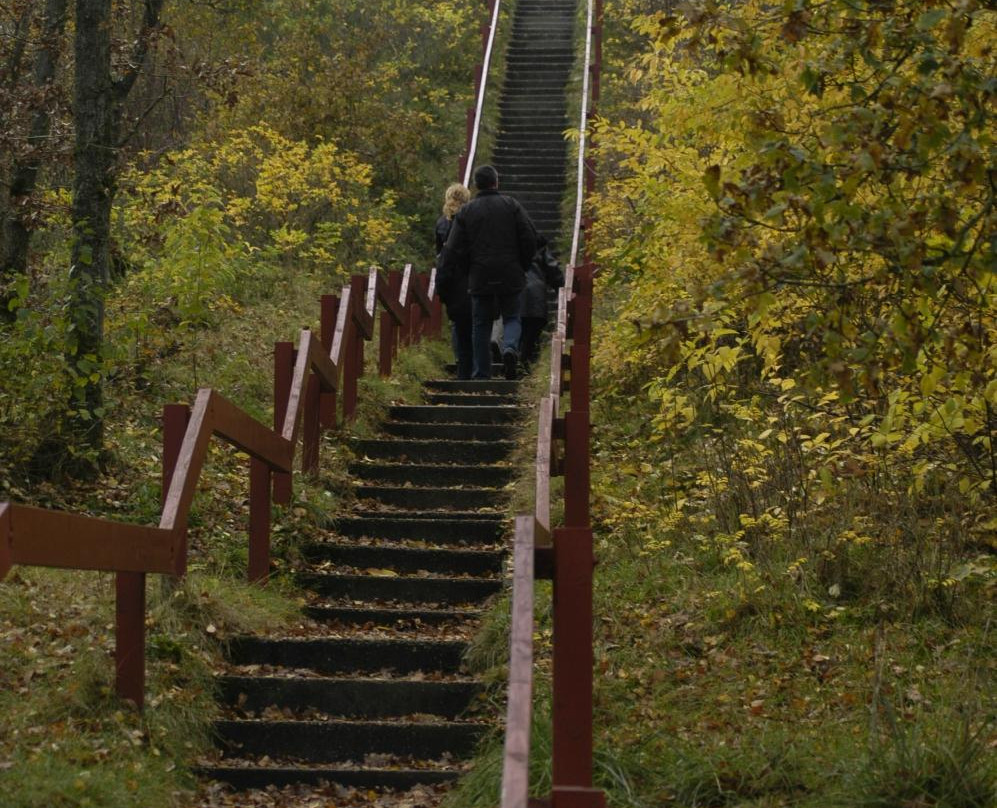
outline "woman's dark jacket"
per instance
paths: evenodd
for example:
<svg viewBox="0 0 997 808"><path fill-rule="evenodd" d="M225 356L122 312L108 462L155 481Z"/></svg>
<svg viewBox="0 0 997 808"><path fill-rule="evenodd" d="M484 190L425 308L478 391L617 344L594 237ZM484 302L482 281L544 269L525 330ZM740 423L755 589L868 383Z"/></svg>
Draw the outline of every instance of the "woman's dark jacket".
<svg viewBox="0 0 997 808"><path fill-rule="evenodd" d="M443 215L438 218L435 227L435 249L437 256L437 263L439 263L439 256L442 251L447 239L451 225L452 220Z"/></svg>
<svg viewBox="0 0 997 808"><path fill-rule="evenodd" d="M486 189L478 192L475 198L460 208L454 218L440 263L440 283L445 286L462 274L467 274L470 295L507 295L520 292L525 287L525 269L529 266L537 247L537 235L533 224L523 207L515 200L501 194L496 189Z"/></svg>
<svg viewBox="0 0 997 808"><path fill-rule="evenodd" d="M468 293L468 280L466 272L461 274L445 276L441 269L443 262L443 251L453 222L442 214L436 222L435 231L435 236L437 255L437 288L440 298L446 307L448 318L453 322L470 319L471 313L471 305Z"/></svg>
<svg viewBox="0 0 997 808"><path fill-rule="evenodd" d="M521 316L547 320L548 312L547 292L548 287L554 289L559 288L564 285L564 274L558 262L546 245L538 249L531 263L526 275L526 285L522 300L522 307Z"/></svg>

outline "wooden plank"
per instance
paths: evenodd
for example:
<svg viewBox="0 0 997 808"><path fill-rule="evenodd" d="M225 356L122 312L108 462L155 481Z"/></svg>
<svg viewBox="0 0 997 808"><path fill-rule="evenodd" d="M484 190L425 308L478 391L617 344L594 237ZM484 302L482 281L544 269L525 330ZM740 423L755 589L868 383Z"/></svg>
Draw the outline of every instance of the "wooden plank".
<svg viewBox="0 0 997 808"><path fill-rule="evenodd" d="M511 607L510 650L506 728L501 793L501 808L526 808L528 799L528 787L530 736L532 713L534 603L534 533L536 522L533 516L518 516L515 521L512 600Z"/></svg>
<svg viewBox="0 0 997 808"><path fill-rule="evenodd" d="M553 422L552 400L549 396L541 399L538 423L537 447L535 467L535 512L536 520L547 534L550 529L550 488L551 454Z"/></svg>
<svg viewBox="0 0 997 808"><path fill-rule="evenodd" d="M310 331L303 330L301 334L288 397L288 401L284 419L281 429L281 437L290 444L292 453L297 443L301 412L303 405L305 388L310 364L309 357L311 350L312 336Z"/></svg>
<svg viewBox="0 0 997 808"><path fill-rule="evenodd" d="M373 317L376 306L378 286L383 283L376 266L371 266L368 272L368 276L365 308L369 316Z"/></svg>
<svg viewBox="0 0 997 808"><path fill-rule="evenodd" d="M403 272L401 287L399 294L399 304L403 311L406 311L411 302L410 298L412 281L412 264L405 264Z"/></svg>
<svg viewBox="0 0 997 808"><path fill-rule="evenodd" d="M363 302L366 294L367 277L360 275L353 275L349 281L354 292L355 303L353 313L353 320L362 333L365 340L373 339L374 319L372 313L367 311Z"/></svg>
<svg viewBox="0 0 997 808"><path fill-rule="evenodd" d="M377 296L385 311L389 314L394 325L401 325L404 320L404 312L396 297L391 294L391 285L378 275Z"/></svg>
<svg viewBox="0 0 997 808"><path fill-rule="evenodd" d="M16 564L99 571L174 573L175 533L170 530L101 519L64 512L11 504L7 516L10 539L11 563Z"/></svg>
<svg viewBox="0 0 997 808"><path fill-rule="evenodd" d="M427 296L431 301L435 301L436 296L437 270L434 266L430 271L429 282L427 288Z"/></svg>
<svg viewBox="0 0 997 808"><path fill-rule="evenodd" d="M292 470L293 444L277 434L218 393L213 391L211 406L213 432L249 455L265 462L272 468L281 471L288 472Z"/></svg>
<svg viewBox="0 0 997 808"><path fill-rule="evenodd" d="M12 535L11 512L11 504L4 502L0 504L0 580L1 582L11 568L12 564Z"/></svg>
<svg viewBox="0 0 997 808"><path fill-rule="evenodd" d="M556 325L554 333L556 337L560 337L562 340L567 338L567 294L564 286L558 290L558 296Z"/></svg>
<svg viewBox="0 0 997 808"><path fill-rule="evenodd" d="M211 407L212 389L203 387L199 392L192 408L188 425L176 464L164 505L159 527L167 530L187 527L187 519L201 469L203 465L208 444L212 436Z"/></svg>
<svg viewBox="0 0 997 808"><path fill-rule="evenodd" d="M427 293L426 288L428 281L423 276L419 276L413 286L414 302L420 307L427 316L431 314L432 308L431 301Z"/></svg>
<svg viewBox="0 0 997 808"><path fill-rule="evenodd" d="M319 340L313 338L308 341L308 355L309 365L320 381L322 392L335 392L338 388L339 375L337 366L329 358ZM304 335L303 331L302 340Z"/></svg>
<svg viewBox="0 0 997 808"><path fill-rule="evenodd" d="M350 310L353 304L350 286L344 286L342 291L331 348L329 354L330 359L337 367L342 369L347 339L347 326L350 316Z"/></svg>
<svg viewBox="0 0 997 808"><path fill-rule="evenodd" d="M554 335L551 342L550 361L550 392L551 396L560 397L563 386L563 373L562 373L564 349L564 337L559 333Z"/></svg>

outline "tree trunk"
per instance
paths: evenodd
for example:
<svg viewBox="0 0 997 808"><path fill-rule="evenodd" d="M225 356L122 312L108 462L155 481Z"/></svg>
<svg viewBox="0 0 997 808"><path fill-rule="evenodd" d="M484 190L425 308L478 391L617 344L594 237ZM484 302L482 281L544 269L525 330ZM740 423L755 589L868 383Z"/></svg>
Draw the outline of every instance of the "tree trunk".
<svg viewBox="0 0 997 808"><path fill-rule="evenodd" d="M40 155L44 151L41 143L49 136L51 115L44 94L54 80L59 58L61 40L65 25L68 0L46 0L42 30L42 41L35 59L32 83L42 96L32 121L30 138L35 147L34 153L16 162L12 169L8 204L3 224L2 249L0 256L0 321L12 322L16 315L9 307L13 294L10 287L27 269L31 230L22 214L35 189L40 168Z"/></svg>
<svg viewBox="0 0 997 808"><path fill-rule="evenodd" d="M79 448L99 450L103 447L103 396L100 366L103 345L104 301L109 280L109 244L111 207L114 193L114 175L116 102L111 70L111 0L77 0L75 50L76 64L74 114L76 127L75 164L72 210L73 232L70 277L73 284L69 314L76 340L67 353L68 366L76 379L75 395L68 412L66 439Z"/></svg>

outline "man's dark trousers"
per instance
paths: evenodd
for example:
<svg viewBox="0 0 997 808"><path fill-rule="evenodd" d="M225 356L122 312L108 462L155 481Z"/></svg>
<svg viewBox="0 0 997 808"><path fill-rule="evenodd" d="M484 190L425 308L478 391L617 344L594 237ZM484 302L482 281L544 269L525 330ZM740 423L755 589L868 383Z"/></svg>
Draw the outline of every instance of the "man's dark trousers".
<svg viewBox="0 0 997 808"><path fill-rule="evenodd" d="M484 296L472 295L472 315L473 379L491 379L492 359L490 345L492 325L495 315L495 302L503 322L503 336L502 353L512 352L517 358L521 334L520 303L520 291L512 294L497 296Z"/></svg>

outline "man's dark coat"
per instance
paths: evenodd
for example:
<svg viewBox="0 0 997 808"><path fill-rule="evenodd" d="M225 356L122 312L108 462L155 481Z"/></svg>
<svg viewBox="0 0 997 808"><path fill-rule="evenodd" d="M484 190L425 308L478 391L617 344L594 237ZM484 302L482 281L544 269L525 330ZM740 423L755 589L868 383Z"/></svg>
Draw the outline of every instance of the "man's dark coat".
<svg viewBox="0 0 997 808"><path fill-rule="evenodd" d="M525 287L525 268L529 266L537 247L536 231L527 213L517 201L492 189L484 189L455 214L440 262L438 280L443 295L463 273L467 274L470 295L508 295L520 292Z"/></svg>

